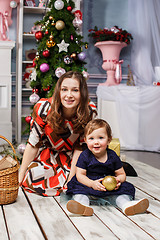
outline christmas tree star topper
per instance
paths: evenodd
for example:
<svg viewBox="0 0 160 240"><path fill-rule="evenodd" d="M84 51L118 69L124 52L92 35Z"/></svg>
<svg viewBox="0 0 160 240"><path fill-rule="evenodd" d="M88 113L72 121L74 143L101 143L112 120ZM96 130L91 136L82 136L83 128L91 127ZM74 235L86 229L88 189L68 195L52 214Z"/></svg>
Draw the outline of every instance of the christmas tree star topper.
<svg viewBox="0 0 160 240"><path fill-rule="evenodd" d="M60 44L57 44L59 48L59 52L63 51L67 52L69 50L67 49L70 44L69 43L65 43L65 42L63 39Z"/></svg>

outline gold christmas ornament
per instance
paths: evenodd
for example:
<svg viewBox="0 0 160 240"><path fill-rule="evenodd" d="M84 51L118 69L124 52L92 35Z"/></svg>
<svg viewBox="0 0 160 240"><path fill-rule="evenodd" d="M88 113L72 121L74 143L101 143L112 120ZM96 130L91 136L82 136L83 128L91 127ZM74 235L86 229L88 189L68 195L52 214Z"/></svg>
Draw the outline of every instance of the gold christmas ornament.
<svg viewBox="0 0 160 240"><path fill-rule="evenodd" d="M77 58L77 54L76 53L72 53L70 56L71 58L75 60Z"/></svg>
<svg viewBox="0 0 160 240"><path fill-rule="evenodd" d="M47 41L46 44L49 49L51 46L50 41Z"/></svg>
<svg viewBox="0 0 160 240"><path fill-rule="evenodd" d="M58 20L55 25L55 26L57 30L61 30L65 27L65 23L61 20Z"/></svg>
<svg viewBox="0 0 160 240"><path fill-rule="evenodd" d="M53 27L55 24L54 20L51 24Z"/></svg>
<svg viewBox="0 0 160 240"><path fill-rule="evenodd" d="M111 176L107 176L103 178L105 179L102 180L102 183L108 191L110 191L114 190L117 185L117 181L116 181L115 177Z"/></svg>
<svg viewBox="0 0 160 240"><path fill-rule="evenodd" d="M51 16L49 16L49 20L53 20L53 17Z"/></svg>
<svg viewBox="0 0 160 240"><path fill-rule="evenodd" d="M35 58L35 60L39 60L39 57L38 54Z"/></svg>
<svg viewBox="0 0 160 240"><path fill-rule="evenodd" d="M86 44L85 47L85 49L88 49L88 44Z"/></svg>
<svg viewBox="0 0 160 240"><path fill-rule="evenodd" d="M48 48L55 46L55 42L52 40L47 40L46 43L47 47L50 47Z"/></svg>

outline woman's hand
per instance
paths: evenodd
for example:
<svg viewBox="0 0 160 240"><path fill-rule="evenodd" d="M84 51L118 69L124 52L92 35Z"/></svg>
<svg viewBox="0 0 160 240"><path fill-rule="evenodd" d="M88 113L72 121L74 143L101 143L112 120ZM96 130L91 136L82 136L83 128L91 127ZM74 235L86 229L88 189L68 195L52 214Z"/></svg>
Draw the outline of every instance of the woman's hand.
<svg viewBox="0 0 160 240"><path fill-rule="evenodd" d="M92 184L92 188L95 190L102 191L106 191L106 189L102 183L100 182L104 179L102 178L101 178L97 180L93 180Z"/></svg>
<svg viewBox="0 0 160 240"><path fill-rule="evenodd" d="M25 171L24 174L21 170L19 173L19 178L18 176L19 182L19 186L22 186L22 183L25 175Z"/></svg>
<svg viewBox="0 0 160 240"><path fill-rule="evenodd" d="M19 184L21 187L25 174L29 164L33 161L36 156L38 152L38 148L34 147L29 144L27 144L25 149L25 153L24 151L22 162L19 173Z"/></svg>

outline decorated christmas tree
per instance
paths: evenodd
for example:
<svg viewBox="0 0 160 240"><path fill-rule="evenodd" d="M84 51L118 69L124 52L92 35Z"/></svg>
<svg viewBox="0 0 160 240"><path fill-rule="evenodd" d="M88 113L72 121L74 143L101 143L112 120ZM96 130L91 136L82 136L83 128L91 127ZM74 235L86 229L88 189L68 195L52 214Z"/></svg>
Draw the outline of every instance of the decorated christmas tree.
<svg viewBox="0 0 160 240"><path fill-rule="evenodd" d="M31 108L33 108L34 104L42 97L51 97L54 91L55 84L60 76L66 72L71 70L76 71L82 72L85 78L88 79L88 74L85 67L84 68L85 63L86 53L88 47L87 42L82 41L83 38L81 34L82 22L82 14L80 10L75 10L75 3L71 0L50 0L48 5L46 7L46 13L42 20L35 22L35 28L38 29L35 33L35 37L37 42L37 49L36 56L33 62L32 70L30 76L31 81L30 85L32 89L32 93L29 98L30 102L33 104ZM30 126L29 124L31 120L31 115L21 119L25 125L22 135L28 135Z"/></svg>
<svg viewBox="0 0 160 240"><path fill-rule="evenodd" d="M39 97L51 97L53 93L55 85L59 77L66 72L72 70L78 71L83 73L84 77L88 78L88 74L84 67L87 47L87 43L82 41L83 37L80 33L82 24L82 14L80 10L74 10L75 6L74 2L71 0L50 0L47 9L49 8L42 20L35 23L36 26L39 26L40 30L35 33L35 37L37 41L37 51L36 56L33 62L35 69L31 75L31 86L33 90L34 94L30 95L30 100L33 104L36 103Z"/></svg>

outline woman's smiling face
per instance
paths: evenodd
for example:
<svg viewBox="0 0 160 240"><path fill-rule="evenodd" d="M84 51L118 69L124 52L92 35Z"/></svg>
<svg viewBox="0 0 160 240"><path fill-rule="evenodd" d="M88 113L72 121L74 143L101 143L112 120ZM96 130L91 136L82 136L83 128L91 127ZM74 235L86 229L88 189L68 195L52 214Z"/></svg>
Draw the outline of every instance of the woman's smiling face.
<svg viewBox="0 0 160 240"><path fill-rule="evenodd" d="M79 81L77 79L73 78L65 78L62 82L60 92L60 96L61 102L63 109L63 111L68 110L70 110L69 109L73 111L76 110L77 107L80 102L80 90Z"/></svg>

